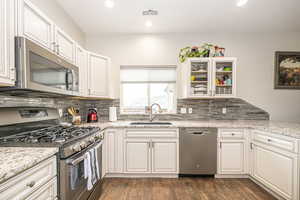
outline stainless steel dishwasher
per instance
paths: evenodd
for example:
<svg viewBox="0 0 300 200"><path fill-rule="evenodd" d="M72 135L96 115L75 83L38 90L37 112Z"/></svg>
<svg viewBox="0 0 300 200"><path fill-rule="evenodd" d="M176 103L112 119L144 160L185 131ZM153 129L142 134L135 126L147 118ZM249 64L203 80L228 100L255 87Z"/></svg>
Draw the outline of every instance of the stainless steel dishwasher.
<svg viewBox="0 0 300 200"><path fill-rule="evenodd" d="M179 148L180 150L179 160L180 166L179 171L181 176L184 175L212 175L216 174L217 170L217 128L180 128L180 132L179 136L180 140L180 144Z"/></svg>

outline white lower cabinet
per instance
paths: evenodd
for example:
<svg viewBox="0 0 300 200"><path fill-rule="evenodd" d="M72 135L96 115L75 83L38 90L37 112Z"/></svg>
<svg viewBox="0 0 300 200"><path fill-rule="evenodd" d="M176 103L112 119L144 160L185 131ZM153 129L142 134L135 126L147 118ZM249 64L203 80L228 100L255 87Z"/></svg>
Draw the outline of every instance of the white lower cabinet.
<svg viewBox="0 0 300 200"><path fill-rule="evenodd" d="M299 200L299 172L298 159L297 154L290 153L264 144L254 143L252 145L251 158L252 162L251 171L251 176L271 190L279 195L285 199L290 200Z"/></svg>
<svg viewBox="0 0 300 200"><path fill-rule="evenodd" d="M242 129L219 129L218 138L218 174L223 175L240 175L247 174L247 152L247 137L245 133L246 130Z"/></svg>
<svg viewBox="0 0 300 200"><path fill-rule="evenodd" d="M224 142L220 142L219 159L219 174L245 174L245 142L243 141L222 141Z"/></svg>
<svg viewBox="0 0 300 200"><path fill-rule="evenodd" d="M32 200L33 199L43 199L52 200L57 197L57 182L56 178L57 174L57 169L56 156L54 156L46 160L16 176L12 178L0 185L0 199L11 200L28 199Z"/></svg>
<svg viewBox="0 0 300 200"><path fill-rule="evenodd" d="M176 129L151 129L147 128L143 129L137 128L133 129L110 129L105 132L105 140L107 155L106 153L107 161L107 174L125 174L149 175L153 174L176 175L178 174L179 159L178 149L179 151L178 130Z"/></svg>
<svg viewBox="0 0 300 200"><path fill-rule="evenodd" d="M172 141L168 140L152 140L152 172L157 173L177 173L178 169L177 166L178 160L177 156L178 142L175 140Z"/></svg>
<svg viewBox="0 0 300 200"><path fill-rule="evenodd" d="M142 139L143 140L132 139L128 139L130 140L125 140L125 173L149 173L151 172L150 163L151 144L150 140L146 140Z"/></svg>
<svg viewBox="0 0 300 200"><path fill-rule="evenodd" d="M107 160L106 164L107 173L122 173L123 171L123 157L124 153L123 143L124 139L123 138L123 130L121 129L110 129L105 132L106 148L106 156Z"/></svg>

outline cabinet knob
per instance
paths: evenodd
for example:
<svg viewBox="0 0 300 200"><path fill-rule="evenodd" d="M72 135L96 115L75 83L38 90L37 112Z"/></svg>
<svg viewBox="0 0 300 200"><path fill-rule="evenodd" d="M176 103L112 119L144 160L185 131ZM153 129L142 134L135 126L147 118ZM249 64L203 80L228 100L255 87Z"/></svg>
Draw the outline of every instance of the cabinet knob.
<svg viewBox="0 0 300 200"><path fill-rule="evenodd" d="M272 140L271 139L267 139L268 142L272 142Z"/></svg>
<svg viewBox="0 0 300 200"><path fill-rule="evenodd" d="M26 185L26 186L31 188L35 186L34 185L37 183L35 181L31 181L31 182Z"/></svg>

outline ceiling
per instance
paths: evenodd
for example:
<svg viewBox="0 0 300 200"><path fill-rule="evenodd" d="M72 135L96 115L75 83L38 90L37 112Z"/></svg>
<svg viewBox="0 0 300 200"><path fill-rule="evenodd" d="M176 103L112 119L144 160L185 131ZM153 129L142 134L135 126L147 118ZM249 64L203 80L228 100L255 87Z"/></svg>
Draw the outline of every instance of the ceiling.
<svg viewBox="0 0 300 200"><path fill-rule="evenodd" d="M247 4L243 7L236 7L236 0L115 0L115 7L110 9L104 6L104 0L56 0L87 35L93 35L109 33L178 33L191 32L222 33L245 32L271 32L300 31L300 0L249 0ZM146 9L153 9L158 10L159 15L150 17L142 16L142 11ZM145 22L150 19L153 23L153 27L146 27Z"/></svg>

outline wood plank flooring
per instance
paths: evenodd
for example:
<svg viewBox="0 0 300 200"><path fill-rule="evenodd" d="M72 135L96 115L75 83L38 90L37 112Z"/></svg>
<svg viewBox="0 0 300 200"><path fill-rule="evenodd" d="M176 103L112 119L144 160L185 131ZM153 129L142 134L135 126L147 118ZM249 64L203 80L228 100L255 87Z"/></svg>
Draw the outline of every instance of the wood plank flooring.
<svg viewBox="0 0 300 200"><path fill-rule="evenodd" d="M216 179L208 177L199 178L190 178L168 179L148 178L150 179L133 179L113 178L104 179L103 186L103 192L99 200L274 200L276 199L260 187L248 179Z"/></svg>

